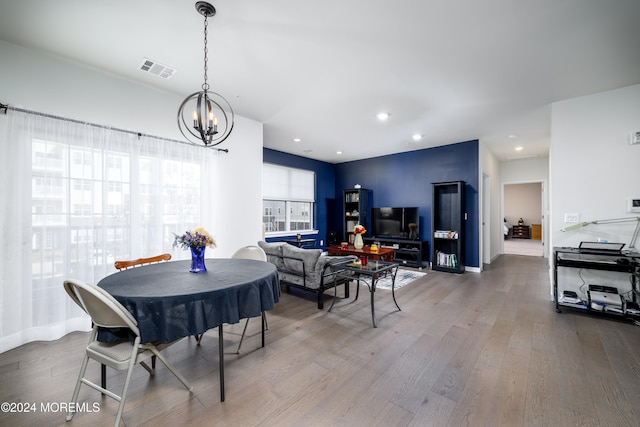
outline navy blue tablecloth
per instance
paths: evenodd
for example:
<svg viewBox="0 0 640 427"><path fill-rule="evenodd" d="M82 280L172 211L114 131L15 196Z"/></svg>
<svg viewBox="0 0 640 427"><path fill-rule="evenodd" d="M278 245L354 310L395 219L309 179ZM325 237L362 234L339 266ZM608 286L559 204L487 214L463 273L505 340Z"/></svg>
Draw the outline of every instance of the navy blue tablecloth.
<svg viewBox="0 0 640 427"><path fill-rule="evenodd" d="M273 264L261 261L237 259L206 259L207 273L189 273L191 261L177 261L154 264L117 272L101 280L98 285L109 293L133 314L137 321L142 343L157 342L169 343L182 337L203 333L224 323L230 324L238 323L240 319L260 316L262 312L272 309L279 300L280 289L277 271ZM100 341L113 341L119 338L102 330L99 335Z"/></svg>

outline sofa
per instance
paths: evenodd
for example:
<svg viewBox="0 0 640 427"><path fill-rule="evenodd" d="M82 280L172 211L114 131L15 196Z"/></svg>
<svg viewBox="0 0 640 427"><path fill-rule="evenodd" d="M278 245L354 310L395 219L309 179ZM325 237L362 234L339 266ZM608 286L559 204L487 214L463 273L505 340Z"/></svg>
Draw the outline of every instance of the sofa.
<svg viewBox="0 0 640 427"><path fill-rule="evenodd" d="M344 260L355 260L356 256L330 256L322 253L321 249L304 249L282 242L267 242L261 241L257 244L265 251L268 261L276 266L281 284L285 286L288 292L293 287L316 293L318 309L323 309L324 298L323 294L326 290L344 283L345 298L349 298L349 287L350 277L342 274L334 281L334 274L329 265Z"/></svg>

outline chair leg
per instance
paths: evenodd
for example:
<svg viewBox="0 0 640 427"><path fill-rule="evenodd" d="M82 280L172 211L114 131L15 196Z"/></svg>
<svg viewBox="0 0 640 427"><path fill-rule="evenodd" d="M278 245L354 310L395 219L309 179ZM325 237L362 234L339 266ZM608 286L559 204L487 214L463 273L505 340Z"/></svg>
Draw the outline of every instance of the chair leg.
<svg viewBox="0 0 640 427"><path fill-rule="evenodd" d="M127 373L122 393L120 397L120 401L116 417L115 427L118 427L120 423L124 407L126 401L126 397L134 366L135 366L138 350L139 338L136 338L135 344L132 351L131 358L127 371Z"/></svg>
<svg viewBox="0 0 640 427"><path fill-rule="evenodd" d="M152 350L166 367L175 375L185 387L188 390L192 392L193 388L188 382L175 368L161 353L156 350Z"/></svg>
<svg viewBox="0 0 640 427"><path fill-rule="evenodd" d="M245 324L241 337L239 343L236 353L239 354L240 352L241 346L245 336L249 322L250 318L247 318Z"/></svg>
<svg viewBox="0 0 640 427"><path fill-rule="evenodd" d="M261 313L262 329L262 346L263 348L265 344L264 331L268 329L268 324L266 314L264 311ZM236 353L239 354L240 352L241 346L245 337L250 318L247 318L246 321L239 343Z"/></svg>
<svg viewBox="0 0 640 427"><path fill-rule="evenodd" d="M87 367L89 358L85 351L85 355L83 360L78 378L73 394L71 401L74 403L74 408L79 392ZM66 420L68 421L72 419L76 411L70 411L67 413Z"/></svg>

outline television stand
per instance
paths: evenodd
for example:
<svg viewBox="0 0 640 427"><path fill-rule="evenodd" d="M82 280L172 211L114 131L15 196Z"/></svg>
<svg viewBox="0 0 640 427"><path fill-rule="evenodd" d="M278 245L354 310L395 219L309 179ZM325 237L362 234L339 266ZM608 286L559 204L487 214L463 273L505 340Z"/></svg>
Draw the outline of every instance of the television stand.
<svg viewBox="0 0 640 427"><path fill-rule="evenodd" d="M394 257L394 261L402 265L418 268L422 268L424 259L423 258L428 252L428 242L426 241L404 239L402 238L380 237L368 237L364 239L366 246L378 241L382 246L394 247L395 251Z"/></svg>

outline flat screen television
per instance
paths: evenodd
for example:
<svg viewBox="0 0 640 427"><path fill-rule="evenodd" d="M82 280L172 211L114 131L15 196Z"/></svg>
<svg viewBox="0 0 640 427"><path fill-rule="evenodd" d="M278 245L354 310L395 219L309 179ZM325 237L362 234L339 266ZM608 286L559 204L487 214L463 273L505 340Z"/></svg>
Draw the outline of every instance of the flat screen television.
<svg viewBox="0 0 640 427"><path fill-rule="evenodd" d="M419 233L419 209L416 207L381 207L372 209L372 235L376 237L403 238L416 240L420 240Z"/></svg>

